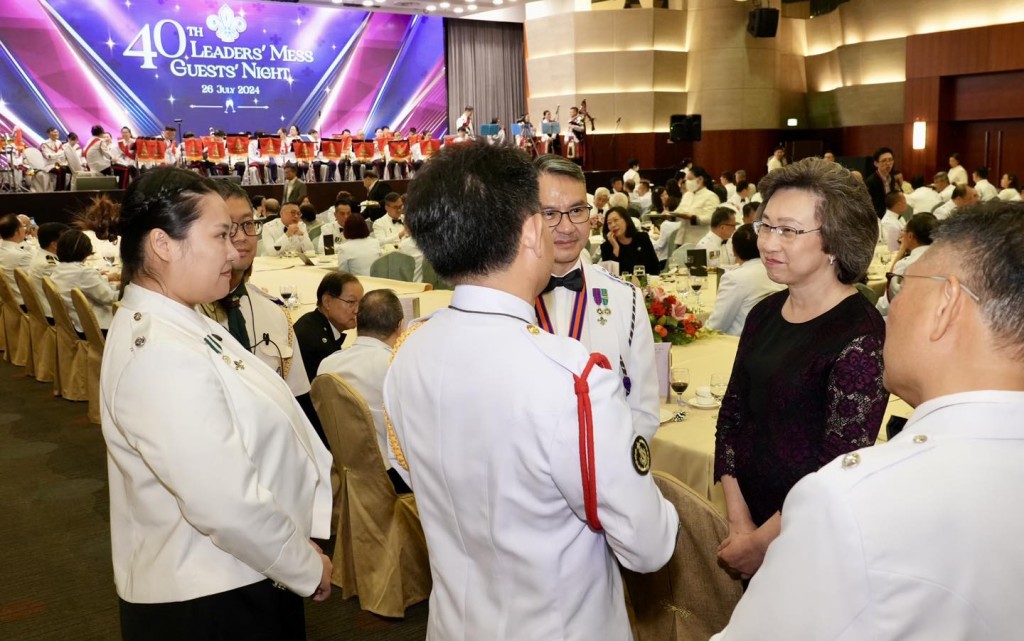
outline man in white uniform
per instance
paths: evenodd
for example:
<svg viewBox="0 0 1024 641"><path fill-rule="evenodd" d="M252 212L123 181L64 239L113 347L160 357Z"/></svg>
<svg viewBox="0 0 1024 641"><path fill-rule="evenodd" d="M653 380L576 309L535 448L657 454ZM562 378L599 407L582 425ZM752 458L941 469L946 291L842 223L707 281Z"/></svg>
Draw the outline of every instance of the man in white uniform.
<svg viewBox="0 0 1024 641"><path fill-rule="evenodd" d="M15 214L8 214L0 218L0 267L19 305L25 304L14 278L14 269L19 268L28 271L32 260L32 253L21 246L27 236L27 226Z"/></svg>
<svg viewBox="0 0 1024 641"><path fill-rule="evenodd" d="M314 246L308 235L305 224L301 219L301 211L298 205L291 203L287 203L281 206L279 218L269 221L263 225L262 235L263 243L263 255L270 256L277 256L289 251L302 252L314 250Z"/></svg>
<svg viewBox="0 0 1024 641"><path fill-rule="evenodd" d="M708 327L736 337L741 334L747 315L754 305L770 294L785 289L784 285L777 284L769 278L757 247L757 235L749 223L739 227L733 235L731 241L736 260L739 266L722 274L713 312L707 323Z"/></svg>
<svg viewBox="0 0 1024 641"><path fill-rule="evenodd" d="M555 256L550 281L535 303L539 326L546 331L578 340L590 351L604 354L620 377L632 414L633 426L639 434L650 441L659 425L658 383L654 363L653 337L642 292L581 257L588 239L589 225L584 177L579 166L559 156L543 155L534 162L540 173L540 202L543 211L550 212Z"/></svg>
<svg viewBox="0 0 1024 641"><path fill-rule="evenodd" d="M982 202L998 199L999 191L987 180L989 173L989 168L981 166L974 171L972 176L974 183L974 187L978 194L978 198Z"/></svg>
<svg viewBox="0 0 1024 641"><path fill-rule="evenodd" d="M373 222L372 232L382 247L386 245L397 246L405 235L402 217L404 210L404 204L399 193L391 192L384 199L384 206L386 214Z"/></svg>
<svg viewBox="0 0 1024 641"><path fill-rule="evenodd" d="M885 195L886 211L880 221L880 228L881 238L890 250L894 252L899 248L901 235L906 224L902 217L907 208L906 196L900 191L892 191Z"/></svg>
<svg viewBox="0 0 1024 641"><path fill-rule="evenodd" d="M59 261L56 255L56 246L61 235L70 228L67 224L56 222L48 222L39 226L38 237L40 246L33 256L29 269L29 274L35 287L38 299L45 316L52 317L50 306L42 288L42 278L51 276Z"/></svg>
<svg viewBox="0 0 1024 641"><path fill-rule="evenodd" d="M708 266L731 266L735 264L735 260L730 240L737 226L736 219L736 212L729 207L723 206L716 209L711 217L710 228L707 233L696 245L696 249L705 249L708 253Z"/></svg>
<svg viewBox="0 0 1024 641"><path fill-rule="evenodd" d="M685 178L685 187L686 191L675 213L685 221L679 233L679 244L695 244L709 231L712 213L722 204L717 194L709 188L712 183L711 177L702 167L694 165L687 172Z"/></svg>
<svg viewBox="0 0 1024 641"><path fill-rule="evenodd" d="M1013 204L989 203L955 215L938 227L932 248L906 271L903 289L889 313L884 354L886 387L916 408L903 430L886 444L846 454L798 482L785 500L780 534L718 640L783 639L787 641L920 640L966 641L1019 638L1024 622L1019 589L1024 563L1019 544L1024 516L1015 506L1024 478L1024 342L1024 291L1019 268L1024 262L1024 218Z"/></svg>
<svg viewBox="0 0 1024 641"><path fill-rule="evenodd" d="M447 148L435 157L410 185L407 217L411 232L440 277L456 285L450 307L434 314L400 339L383 389L392 460L410 476L428 545L433 583L427 634L428 641L456 639L497 641L586 640L626 641L631 638L618 565L644 573L660 568L672 554L679 518L653 484L645 438L635 434L618 377L578 342L544 332L533 324L533 301L549 279L554 262L550 223L538 199L537 173L525 155L511 147L478 143ZM478 223L481 210L490 218L486 228ZM585 193L581 184L578 198L585 209Z"/></svg>

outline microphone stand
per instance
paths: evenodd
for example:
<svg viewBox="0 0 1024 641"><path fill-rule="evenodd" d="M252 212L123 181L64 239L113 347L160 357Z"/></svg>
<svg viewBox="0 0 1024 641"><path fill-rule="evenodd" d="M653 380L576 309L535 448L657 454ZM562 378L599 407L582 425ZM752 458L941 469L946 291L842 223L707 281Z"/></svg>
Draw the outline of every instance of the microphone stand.
<svg viewBox="0 0 1024 641"><path fill-rule="evenodd" d="M179 118L175 118L174 121L177 125L178 151L178 166L181 168L187 168L187 167L184 155L183 142L183 119Z"/></svg>
<svg viewBox="0 0 1024 641"><path fill-rule="evenodd" d="M617 117L611 138L610 145L610 150L613 163L617 162L616 154L617 150L616 146L616 140L617 130L621 121L621 116Z"/></svg>

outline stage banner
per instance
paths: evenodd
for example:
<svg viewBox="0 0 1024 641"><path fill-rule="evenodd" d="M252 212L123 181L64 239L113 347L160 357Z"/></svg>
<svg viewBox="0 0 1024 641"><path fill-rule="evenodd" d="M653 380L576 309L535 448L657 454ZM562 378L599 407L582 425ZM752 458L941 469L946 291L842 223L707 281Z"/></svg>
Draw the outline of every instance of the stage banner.
<svg viewBox="0 0 1024 641"><path fill-rule="evenodd" d="M226 142L216 137L211 136L202 138L207 160L218 163L223 162L226 158Z"/></svg>
<svg viewBox="0 0 1024 641"><path fill-rule="evenodd" d="M443 17L395 14L309 4L218 0L7 0L0 5L0 135L21 127L27 144L36 146L46 138L46 128L56 126L64 139L68 131L87 133L95 123L114 133L127 125L135 135L154 136L167 125L177 126L179 135L190 131L269 132L295 124L301 131L373 130L384 125L399 129L413 127L443 131L448 124Z"/></svg>
<svg viewBox="0 0 1024 641"><path fill-rule="evenodd" d="M421 154L423 157L428 158L440 150L441 144L441 140L430 138L432 139L425 139L420 142Z"/></svg>
<svg viewBox="0 0 1024 641"><path fill-rule="evenodd" d="M314 159L315 155L315 145L313 142L301 141L292 141L292 147L293 151L298 161L308 162Z"/></svg>
<svg viewBox="0 0 1024 641"><path fill-rule="evenodd" d="M353 141L353 151L358 162L366 162L370 160L374 157L374 144L370 141Z"/></svg>
<svg viewBox="0 0 1024 641"><path fill-rule="evenodd" d="M258 139L258 143L261 155L266 156L276 156L281 154L283 142L280 138L274 137L262 137Z"/></svg>
<svg viewBox="0 0 1024 641"><path fill-rule="evenodd" d="M203 149L203 141L198 138L187 138L183 140L184 152L184 156L186 160L192 162L204 160Z"/></svg>
<svg viewBox="0 0 1024 641"><path fill-rule="evenodd" d="M408 140L397 140L395 141L389 141L388 145L390 157L394 161L407 161L410 155L410 144Z"/></svg>
<svg viewBox="0 0 1024 641"><path fill-rule="evenodd" d="M243 135L229 135L227 138L227 148L230 156L248 156L249 138Z"/></svg>
<svg viewBox="0 0 1024 641"><path fill-rule="evenodd" d="M337 161L342 157L343 141L339 139L325 138L321 140L321 153L326 160L333 161Z"/></svg>

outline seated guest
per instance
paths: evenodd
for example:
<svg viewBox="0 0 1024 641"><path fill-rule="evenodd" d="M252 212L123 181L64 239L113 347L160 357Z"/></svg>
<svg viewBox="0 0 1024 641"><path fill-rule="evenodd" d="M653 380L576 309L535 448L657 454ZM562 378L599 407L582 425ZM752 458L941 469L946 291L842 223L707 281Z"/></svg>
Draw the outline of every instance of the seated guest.
<svg viewBox="0 0 1024 641"><path fill-rule="evenodd" d="M402 305L392 290L375 290L365 294L358 304L355 322L357 337L350 347L327 356L318 367L317 374L333 373L338 375L350 385L365 400L372 415L382 461L397 493L408 493L412 491L402 479L391 467L388 461L388 439L383 407L383 384L390 364L393 348L404 327Z"/></svg>
<svg viewBox="0 0 1024 641"><path fill-rule="evenodd" d="M943 220L948 217L958 209L978 202L978 194L974 187L964 184L958 184L953 188L950 200L939 207L932 212L938 220Z"/></svg>
<svg viewBox="0 0 1024 641"><path fill-rule="evenodd" d="M120 214L121 204L112 200L105 194L93 198L88 206L74 217L73 226L84 233L90 240L93 252L88 262L93 265L104 266L104 259L113 261L119 254L117 227Z"/></svg>
<svg viewBox="0 0 1024 641"><path fill-rule="evenodd" d="M101 125L94 125L91 129L92 136L85 149L84 155L89 171L105 175L113 175L112 163L113 159L112 141Z"/></svg>
<svg viewBox="0 0 1024 641"><path fill-rule="evenodd" d="M989 168L980 165L973 173L972 176L974 183L974 187L978 194L979 201L983 202L997 199L999 192L987 179L989 174Z"/></svg>
<svg viewBox="0 0 1024 641"><path fill-rule="evenodd" d="M880 298L877 307L882 314L887 314L890 304L902 286L901 279L892 277L905 274L910 265L917 261L928 249L932 243L932 235L938 223L934 214L926 213L915 214L907 224L903 232L899 249L894 258L887 275L889 279L886 296Z"/></svg>
<svg viewBox="0 0 1024 641"><path fill-rule="evenodd" d="M89 239L83 232L71 229L60 236L56 248L59 261L52 273L51 278L56 285L75 328L79 333L83 332L82 324L72 301L71 292L72 288L79 288L91 304L100 327L104 330L108 329L113 315L113 304L117 297L110 281L94 268L84 263L94 251Z"/></svg>
<svg viewBox="0 0 1024 641"><path fill-rule="evenodd" d="M405 234L400 241L398 247L399 252L412 257L414 260L414 269L413 282L423 282L423 262L424 258L423 254L412 237L406 225L404 230Z"/></svg>
<svg viewBox="0 0 1024 641"><path fill-rule="evenodd" d="M318 217L318 213L313 205L308 200L300 205L300 219L306 226L307 233L312 238L319 238L321 232L320 228L323 224Z"/></svg>
<svg viewBox="0 0 1024 641"><path fill-rule="evenodd" d="M26 237L27 227L15 214L8 214L0 218L0 266L3 270L3 274L12 290L19 305L23 305L24 301L15 281L14 276L14 269L18 268L29 270L32 260L32 253L21 246Z"/></svg>
<svg viewBox="0 0 1024 641"><path fill-rule="evenodd" d="M934 191L938 193L943 203L944 202L948 202L952 197L953 188L955 187L955 183L951 182L950 178L946 172L937 172L933 178L933 183Z"/></svg>
<svg viewBox="0 0 1024 641"><path fill-rule="evenodd" d="M1024 571L1024 555L1019 554L1019 534L1024 522L1014 497L1024 480L1024 434L1021 429L1024 406L1024 288L1020 268L1024 261L1024 219L1015 205L987 203L950 217L938 227L933 248L907 271L903 290L890 311L884 354L884 385L915 409L904 429L886 444L840 456L798 483L786 497L780 536L771 546L761 568L716 641L775 639L790 641L932 639L1017 639L1024 622L1016 588Z"/></svg>
<svg viewBox="0 0 1024 641"><path fill-rule="evenodd" d="M67 224L56 222L49 222L40 225L38 235L40 247L33 257L29 270L29 275L34 283L39 301L44 313L48 318L52 316L48 301L42 290L42 278L51 276L59 261L56 253L58 240L62 234L70 229Z"/></svg>
<svg viewBox="0 0 1024 641"><path fill-rule="evenodd" d="M280 218L281 206L280 201L274 198L266 198L262 200L260 205L262 217L266 223L274 219Z"/></svg>
<svg viewBox="0 0 1024 641"><path fill-rule="evenodd" d="M1004 201L1021 201L1020 188L1016 174L1005 173L1000 180L1001 190L998 195L999 200Z"/></svg>
<svg viewBox="0 0 1024 641"><path fill-rule="evenodd" d="M881 238L885 243L890 251L896 251L899 247L900 236L906 223L901 216L907 211L906 196L900 191L892 191L885 195L885 204L886 210L880 222Z"/></svg>
<svg viewBox="0 0 1024 641"><path fill-rule="evenodd" d="M607 228L606 240L601 246L601 261L618 261L620 272L633 272L636 266L643 266L648 274L656 274L660 271L658 257L648 234L637 229L633 221L622 207L610 209L605 221Z"/></svg>
<svg viewBox="0 0 1024 641"><path fill-rule="evenodd" d="M373 234L381 246L389 245L396 246L405 235L404 223L402 217L404 210L404 204L399 194L391 192L384 198L384 206L386 214L373 222Z"/></svg>
<svg viewBox="0 0 1024 641"><path fill-rule="evenodd" d="M332 219L324 223L321 229L321 233L315 242L317 254L324 254L324 236L332 236L334 241L335 251L345 240L342 230L344 223L347 218L353 211L353 202L348 198L339 198L331 211Z"/></svg>
<svg viewBox="0 0 1024 641"><path fill-rule="evenodd" d="M669 219L662 222L658 230L659 234L656 240L652 241L659 261L660 267L664 269L673 250L676 246L677 240L676 236L682 224L681 220Z"/></svg>
<svg viewBox="0 0 1024 641"><path fill-rule="evenodd" d="M652 197L650 181L642 178L637 184L633 196L630 201L631 207L635 207L642 213L646 213L652 209Z"/></svg>
<svg viewBox="0 0 1024 641"><path fill-rule="evenodd" d="M696 249L706 249L708 253L708 266L730 266L735 264L732 246L729 242L736 228L735 211L729 207L723 206L715 209L711 217L710 230L696 244ZM718 253L717 260L713 254Z"/></svg>
<svg viewBox="0 0 1024 641"><path fill-rule="evenodd" d="M934 209L943 203L945 199L940 193L940 182L943 186L942 189L947 189L948 183L945 172L940 172L935 175L933 186L923 185L913 190L912 193L906 196L908 206L916 213L927 212L933 212ZM947 191L952 192L952 188L950 186Z"/></svg>
<svg viewBox="0 0 1024 641"><path fill-rule="evenodd" d="M343 228L343 233L346 240L337 250L339 270L356 275L368 276L373 262L381 256L381 248L379 242L374 238L370 236L365 219L359 213L352 213L345 221Z"/></svg>
<svg viewBox="0 0 1024 641"><path fill-rule="evenodd" d="M308 378L312 382L323 359L340 349L345 339L343 332L356 327L356 314L363 296L363 288L356 276L343 272L329 272L322 280L317 289L317 304L316 309L305 314L294 323L294 330Z"/></svg>
<svg viewBox="0 0 1024 641"><path fill-rule="evenodd" d="M878 236L878 220L865 185L839 164L811 157L772 171L760 182L765 201L757 224L758 248L770 279L789 288L765 298L748 313L717 424L714 478L723 484L730 533L719 549L719 561L743 578L755 575L771 542L778 536L784 497L796 482L836 456L874 443L889 399L881 383L881 361L885 327L881 316L854 285L871 263Z"/></svg>
<svg viewBox="0 0 1024 641"><path fill-rule="evenodd" d="M756 218L757 212L759 205L758 203L745 203L742 208L742 224L752 224Z"/></svg>
<svg viewBox="0 0 1024 641"><path fill-rule="evenodd" d="M265 223L262 230L263 248L263 256L277 256L289 251L298 252L312 251L314 247L305 226L301 219L301 212L299 206L293 203L287 203L280 208L280 217ZM264 202L264 208L269 208L268 200Z"/></svg>
<svg viewBox="0 0 1024 641"><path fill-rule="evenodd" d="M739 336L742 332L747 315L754 305L770 294L780 291L786 287L771 280L760 258L760 253L757 246L757 235L750 224L745 224L737 228L731 239L732 246L738 267L724 272L721 277L713 312L707 323L708 327L730 335Z"/></svg>

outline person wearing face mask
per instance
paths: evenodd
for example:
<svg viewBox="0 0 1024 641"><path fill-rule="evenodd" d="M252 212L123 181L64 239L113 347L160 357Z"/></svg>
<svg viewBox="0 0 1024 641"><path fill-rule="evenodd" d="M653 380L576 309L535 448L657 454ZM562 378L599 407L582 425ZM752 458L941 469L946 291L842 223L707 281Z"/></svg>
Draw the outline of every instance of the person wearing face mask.
<svg viewBox="0 0 1024 641"><path fill-rule="evenodd" d="M685 182L686 191L678 207L674 213L680 218L685 221L680 232L679 244L695 244L709 232L712 213L722 203L717 194L710 189L712 181L711 177L702 166L694 165L687 170Z"/></svg>

